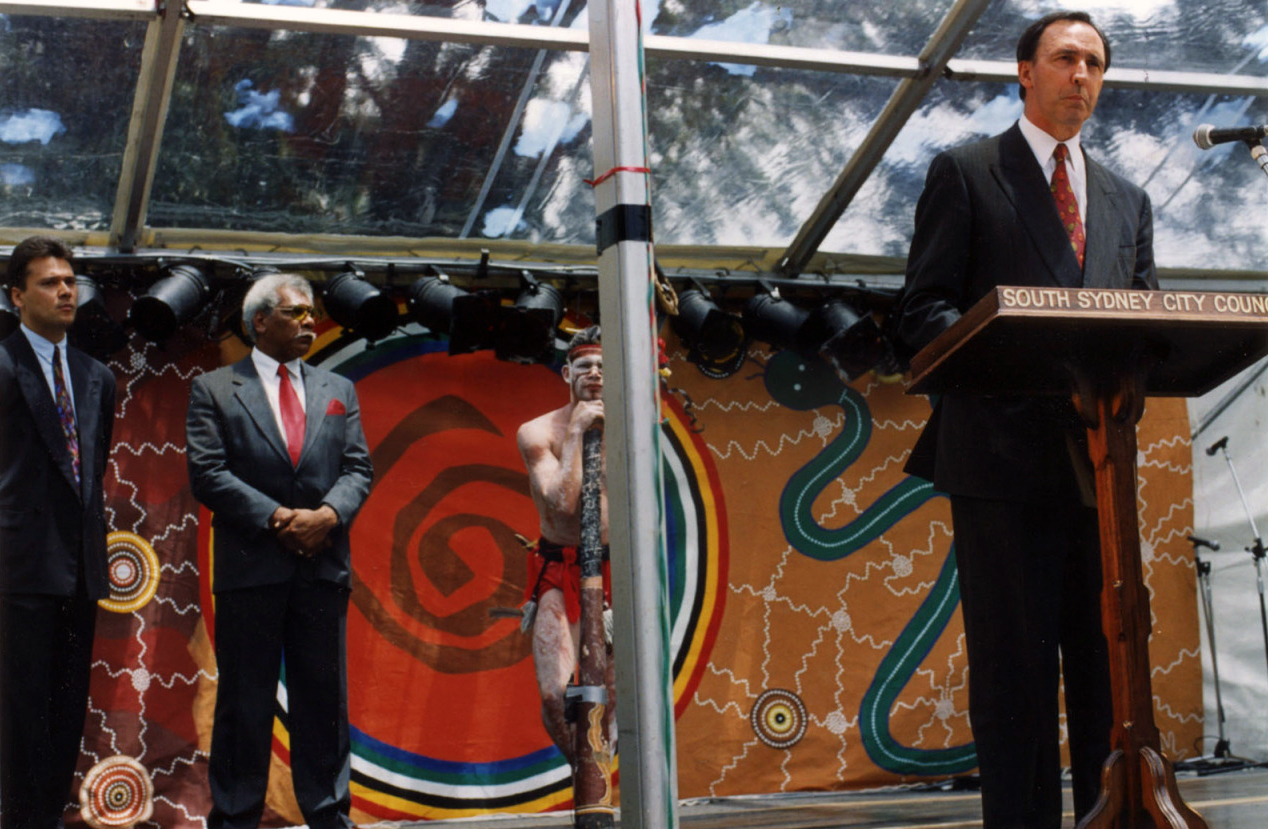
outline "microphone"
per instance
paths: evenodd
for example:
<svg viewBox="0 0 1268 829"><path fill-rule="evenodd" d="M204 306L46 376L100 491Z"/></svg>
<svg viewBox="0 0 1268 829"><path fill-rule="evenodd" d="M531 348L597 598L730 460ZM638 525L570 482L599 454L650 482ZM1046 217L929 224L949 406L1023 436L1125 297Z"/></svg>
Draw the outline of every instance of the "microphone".
<svg viewBox="0 0 1268 829"><path fill-rule="evenodd" d="M1216 540L1208 540L1191 535L1189 535L1188 539L1194 546L1196 548L1205 546L1206 547L1213 551L1218 551L1220 548L1220 543Z"/></svg>
<svg viewBox="0 0 1268 829"><path fill-rule="evenodd" d="M1224 436L1205 451L1208 456L1214 456L1217 451L1226 447L1228 440L1228 436Z"/></svg>
<svg viewBox="0 0 1268 829"><path fill-rule="evenodd" d="M1217 128L1209 124L1203 124L1198 126L1193 134L1193 139L1197 146L1205 151L1219 144L1238 141L1258 141L1268 136L1268 125L1240 127Z"/></svg>

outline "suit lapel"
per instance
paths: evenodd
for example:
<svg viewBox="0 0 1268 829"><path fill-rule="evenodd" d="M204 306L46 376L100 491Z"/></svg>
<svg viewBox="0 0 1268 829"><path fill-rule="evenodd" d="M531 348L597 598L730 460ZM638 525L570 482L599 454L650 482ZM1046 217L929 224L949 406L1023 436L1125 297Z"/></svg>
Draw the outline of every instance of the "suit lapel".
<svg viewBox="0 0 1268 829"><path fill-rule="evenodd" d="M1085 152L1088 197L1086 229L1085 268L1085 287L1103 288L1112 286L1117 254L1117 236L1115 232L1115 216L1118 212L1117 198L1118 188L1104 168L1087 157Z"/></svg>
<svg viewBox="0 0 1268 829"><path fill-rule="evenodd" d="M333 396L326 378L322 373L312 371L306 363L300 363L303 374L305 391L305 408L306 422L304 443L300 458L301 465L318 437L318 433L325 420L325 412Z"/></svg>
<svg viewBox="0 0 1268 829"><path fill-rule="evenodd" d="M290 456L262 383L252 359L248 356L234 365L233 381L235 389L235 395L265 441L290 465Z"/></svg>
<svg viewBox="0 0 1268 829"><path fill-rule="evenodd" d="M1012 204L1026 233L1030 236L1047 269L1046 274L1035 274L1036 281L1045 280L1062 287L1079 287L1082 283L1082 274L1066 233L1062 225L1047 181L1019 127L1015 125L1000 137L1000 165L992 170L999 184Z"/></svg>
<svg viewBox="0 0 1268 829"><path fill-rule="evenodd" d="M69 484L76 489L72 460L61 426L57 408L37 357L25 335L18 331L14 335L15 372L24 397L32 414L37 430L55 459L59 469ZM82 443L81 439L81 471L85 468L82 464Z"/></svg>
<svg viewBox="0 0 1268 829"><path fill-rule="evenodd" d="M74 396L80 453L81 487L84 500L88 501L91 494L96 465L95 455L97 448L95 437L98 433L99 403L102 393L100 379L92 370L87 357L77 350L68 348L67 353Z"/></svg>

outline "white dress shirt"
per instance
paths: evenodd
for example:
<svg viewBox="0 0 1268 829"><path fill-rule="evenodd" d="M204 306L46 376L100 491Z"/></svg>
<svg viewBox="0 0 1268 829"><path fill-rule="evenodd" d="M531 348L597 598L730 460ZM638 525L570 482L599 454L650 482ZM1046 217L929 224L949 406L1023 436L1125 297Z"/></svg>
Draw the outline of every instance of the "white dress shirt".
<svg viewBox="0 0 1268 829"><path fill-rule="evenodd" d="M75 411L74 393L67 353L67 339L64 335L59 343L53 343L26 326L22 324L21 329L34 350L41 368L51 395L56 404L56 397L53 368L54 347L58 346L67 392L71 401L72 412Z"/></svg>
<svg viewBox="0 0 1268 829"><path fill-rule="evenodd" d="M286 439L286 428L282 418L280 407L280 379L278 371L279 362L261 351L257 348L253 348L251 356L261 380L280 434ZM306 403L303 377L300 367L301 359L297 359L285 364L302 410L306 412Z"/></svg>
<svg viewBox="0 0 1268 829"><path fill-rule="evenodd" d="M1056 168L1056 162L1052 155L1058 143L1066 144L1069 152L1067 157L1068 173L1078 206L1081 221L1086 229L1087 189L1087 171L1085 159L1081 150L1079 134L1060 142L1040 128L1034 125L1023 114L1018 122L1021 130L1050 184Z"/></svg>

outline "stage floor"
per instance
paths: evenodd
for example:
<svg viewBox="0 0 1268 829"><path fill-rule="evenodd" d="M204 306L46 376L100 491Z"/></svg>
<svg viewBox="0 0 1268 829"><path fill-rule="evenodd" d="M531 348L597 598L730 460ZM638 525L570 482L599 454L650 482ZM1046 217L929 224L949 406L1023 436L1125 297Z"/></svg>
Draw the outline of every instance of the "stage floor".
<svg viewBox="0 0 1268 829"><path fill-rule="evenodd" d="M982 826L978 794L971 791L920 791L890 789L861 793L805 793L685 800L679 809L680 825L694 829L801 829L837 827L871 827L875 829L944 829ZM1187 772L1178 775L1178 786L1185 802L1201 814L1211 829L1265 829L1268 825L1268 769L1261 768L1199 776ZM464 829L540 829L572 826L571 812L540 816L496 815L487 817L402 824L378 824L382 827L413 827L425 829L450 825ZM1073 827L1073 817L1067 785L1065 826Z"/></svg>

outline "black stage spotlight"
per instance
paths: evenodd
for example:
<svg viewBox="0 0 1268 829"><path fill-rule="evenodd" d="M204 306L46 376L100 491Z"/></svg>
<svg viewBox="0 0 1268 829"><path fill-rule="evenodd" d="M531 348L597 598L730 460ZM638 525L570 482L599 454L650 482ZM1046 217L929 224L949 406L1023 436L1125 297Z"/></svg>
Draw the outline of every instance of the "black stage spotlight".
<svg viewBox="0 0 1268 829"><path fill-rule="evenodd" d="M746 339L745 329L739 318L722 310L702 288L690 288L678 294L678 314L670 318L672 328L689 350L688 359L697 366L714 368L733 365L738 360L742 361Z"/></svg>
<svg viewBox="0 0 1268 829"><path fill-rule="evenodd" d="M153 342L163 342L175 334L180 327L191 320L203 307L212 296L212 282L210 276L199 266L192 264L177 264L163 268L161 278L152 285L146 294L135 301L129 310L128 320L144 338Z"/></svg>
<svg viewBox="0 0 1268 829"><path fill-rule="evenodd" d="M453 285L445 274L438 276L424 276L414 281L408 292L408 308L412 318L435 334L441 335L450 334L455 298L468 294L465 290Z"/></svg>
<svg viewBox="0 0 1268 829"><path fill-rule="evenodd" d="M493 347L501 306L500 300L495 293L487 292L470 293L452 284L447 274L441 272L435 276L423 276L410 286L408 303L411 317L437 335L448 336L450 355L468 353Z"/></svg>
<svg viewBox="0 0 1268 829"><path fill-rule="evenodd" d="M744 330L754 339L769 343L776 348L788 348L807 355L814 354L818 343L808 339L810 312L781 297L777 290L755 293L744 306L742 317Z"/></svg>
<svg viewBox="0 0 1268 829"><path fill-rule="evenodd" d="M5 338L18 329L20 325L20 318L18 313L11 303L9 292L6 287L0 296L0 339Z"/></svg>
<svg viewBox="0 0 1268 829"><path fill-rule="evenodd" d="M503 308L495 346L495 354L498 359L521 363L549 362L553 359L556 328L563 316L563 299L560 291L550 285L538 282L529 273L523 273L524 286L513 307Z"/></svg>
<svg viewBox="0 0 1268 829"><path fill-rule="evenodd" d="M326 285L324 296L325 310L336 323L372 342L383 338L395 330L399 322L399 314L395 300L366 280L364 273L354 268L332 278Z"/></svg>
<svg viewBox="0 0 1268 829"><path fill-rule="evenodd" d="M887 351L878 326L870 313L860 315L854 308L839 300L833 300L820 307L812 317L811 332L815 340L821 343L819 353L830 361L839 373L851 381L871 369L886 357Z"/></svg>
<svg viewBox="0 0 1268 829"><path fill-rule="evenodd" d="M122 349L127 343L127 336L123 329L108 312L98 284L88 276L78 275L76 279L78 290L76 317L68 333L71 344L102 361Z"/></svg>
<svg viewBox="0 0 1268 829"><path fill-rule="evenodd" d="M469 353L494 347L501 324L504 308L499 294L493 290L482 290L472 293L464 293L453 298L453 315L449 335L449 355Z"/></svg>

